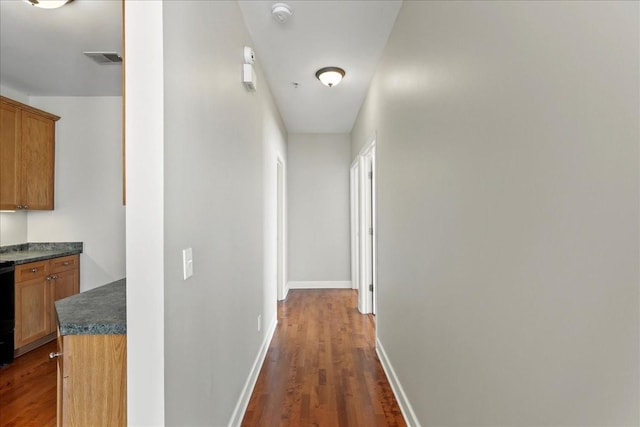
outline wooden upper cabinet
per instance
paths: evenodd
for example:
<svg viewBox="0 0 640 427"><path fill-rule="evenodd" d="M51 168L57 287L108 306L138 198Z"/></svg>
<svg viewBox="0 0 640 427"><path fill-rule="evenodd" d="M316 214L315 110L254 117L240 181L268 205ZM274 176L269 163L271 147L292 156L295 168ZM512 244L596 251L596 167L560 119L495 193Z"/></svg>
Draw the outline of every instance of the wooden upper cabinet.
<svg viewBox="0 0 640 427"><path fill-rule="evenodd" d="M32 210L52 210L54 206L55 123L59 117L12 100L4 97L0 97L1 126L0 131L0 209L9 210L27 209Z"/></svg>
<svg viewBox="0 0 640 427"><path fill-rule="evenodd" d="M20 153L20 110L12 105L1 102L0 105L0 209L14 210L20 197L18 193Z"/></svg>
<svg viewBox="0 0 640 427"><path fill-rule="evenodd" d="M43 210L52 210L54 206L54 157L55 121L29 111L22 111L21 124L21 158L21 190L24 209Z"/></svg>

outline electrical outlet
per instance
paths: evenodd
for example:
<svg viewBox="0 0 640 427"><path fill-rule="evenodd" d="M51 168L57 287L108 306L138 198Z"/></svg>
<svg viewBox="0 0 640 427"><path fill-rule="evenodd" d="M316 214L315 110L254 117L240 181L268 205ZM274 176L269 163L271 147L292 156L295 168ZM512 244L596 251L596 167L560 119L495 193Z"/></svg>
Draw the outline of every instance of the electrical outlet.
<svg viewBox="0 0 640 427"><path fill-rule="evenodd" d="M261 315L259 315L257 320L258 326L258 332L262 331L261 330Z"/></svg>

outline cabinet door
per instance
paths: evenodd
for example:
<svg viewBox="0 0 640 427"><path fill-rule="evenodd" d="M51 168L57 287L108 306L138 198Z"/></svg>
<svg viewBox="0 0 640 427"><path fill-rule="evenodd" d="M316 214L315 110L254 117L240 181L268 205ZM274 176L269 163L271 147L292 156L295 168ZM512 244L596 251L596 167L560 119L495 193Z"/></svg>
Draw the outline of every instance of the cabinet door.
<svg viewBox="0 0 640 427"><path fill-rule="evenodd" d="M16 107L4 103L0 103L0 209L9 210L15 210L19 202L19 186L20 142L19 138L20 126L20 112Z"/></svg>
<svg viewBox="0 0 640 427"><path fill-rule="evenodd" d="M105 426L114 427L127 426L126 335L68 335L62 337L63 342L61 391L59 416L61 420L60 426Z"/></svg>
<svg viewBox="0 0 640 427"><path fill-rule="evenodd" d="M27 111L21 111L21 167L20 178L22 202L26 209L35 210L52 210L54 197L54 161L55 121Z"/></svg>
<svg viewBox="0 0 640 427"><path fill-rule="evenodd" d="M52 303L50 325L51 329L50 332L54 332L56 330L57 320L54 302L61 299L77 294L79 291L79 271L77 268L53 274L51 305Z"/></svg>
<svg viewBox="0 0 640 427"><path fill-rule="evenodd" d="M16 315L15 334L15 348L19 348L33 341L48 335L51 331L50 326L51 312L50 308L51 304L50 299L50 281L45 278L36 278L31 280L20 282L15 284Z"/></svg>
<svg viewBox="0 0 640 427"><path fill-rule="evenodd" d="M57 351L60 355L56 358L57 368L57 426L62 426L63 418L63 375L65 374L64 367L64 342L63 338L60 334L60 330L56 328L57 330Z"/></svg>

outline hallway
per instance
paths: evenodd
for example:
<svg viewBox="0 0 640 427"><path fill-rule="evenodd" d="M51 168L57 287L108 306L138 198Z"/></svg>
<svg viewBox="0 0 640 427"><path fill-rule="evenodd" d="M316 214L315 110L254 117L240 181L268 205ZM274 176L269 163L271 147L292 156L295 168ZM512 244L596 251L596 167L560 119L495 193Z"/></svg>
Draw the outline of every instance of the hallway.
<svg viewBox="0 0 640 427"><path fill-rule="evenodd" d="M357 292L350 290L291 290L286 300L278 303L278 325L243 420L242 426L405 426L401 413L375 351L375 333L373 316L360 314L357 310Z"/></svg>

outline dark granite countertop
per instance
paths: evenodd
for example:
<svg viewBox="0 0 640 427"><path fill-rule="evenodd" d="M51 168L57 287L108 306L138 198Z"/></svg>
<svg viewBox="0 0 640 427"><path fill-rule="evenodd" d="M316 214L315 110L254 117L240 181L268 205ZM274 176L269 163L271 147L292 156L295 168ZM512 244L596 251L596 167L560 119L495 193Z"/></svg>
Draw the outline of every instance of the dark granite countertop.
<svg viewBox="0 0 640 427"><path fill-rule="evenodd" d="M0 247L0 261L9 261L13 262L17 265L71 255L79 254L83 252L83 242L57 242L55 243L27 243L18 245L6 246Z"/></svg>
<svg viewBox="0 0 640 427"><path fill-rule="evenodd" d="M126 334L126 278L102 286L55 302L55 306L61 335L111 335Z"/></svg>

